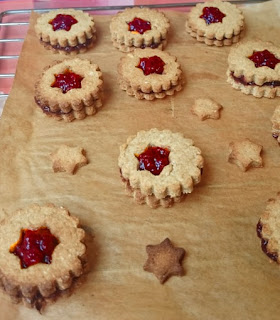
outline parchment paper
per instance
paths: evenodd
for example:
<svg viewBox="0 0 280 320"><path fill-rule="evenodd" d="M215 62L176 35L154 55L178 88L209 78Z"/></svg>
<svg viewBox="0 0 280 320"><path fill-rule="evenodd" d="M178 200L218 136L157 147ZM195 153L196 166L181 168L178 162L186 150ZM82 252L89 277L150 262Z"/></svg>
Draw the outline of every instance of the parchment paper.
<svg viewBox="0 0 280 320"><path fill-rule="evenodd" d="M256 233L256 225L261 214L265 209L267 200L280 191L280 150L276 141L272 138L270 118L280 99L260 99L242 94L226 83L227 56L230 48L209 47L194 40L185 31L186 13L166 12L171 21L171 30L166 51L177 56L186 78L184 89L176 95L155 101L139 101L118 89L116 68L122 53L112 47L109 31L110 16L95 16L98 38L94 48L90 52L79 56L89 58L99 65L104 75L105 91L104 107L94 116L70 123L60 122L45 116L34 102L34 83L44 67L54 60L62 60L63 56L54 54L44 49L35 36L33 27L37 14L32 14L30 27L21 52L13 88L6 104L0 124L0 184L2 217L21 207L34 203L44 204L49 202L68 208L71 213L79 217L89 236L88 249L91 268L85 282L69 297L62 298L46 308L43 317L36 311L12 303L6 294L0 293L0 319L16 319L129 319L166 319L170 320L217 319L279 319L280 289L280 271L277 263L271 263L261 250ZM182 132L186 137L191 138L202 151L205 161L202 181L184 201L169 209L160 208L153 210L145 205L138 205L124 194L117 163L120 145L139 130L147 130L153 127ZM184 277L172 277L162 286L154 275L142 269L147 257L145 247L149 244L158 244L168 236L175 246L186 248L187 254L183 261ZM270 40L279 45L279 19L276 2L244 6L247 26L244 39L255 37L265 40ZM264 167L243 172L227 161L229 142L243 138L248 138L263 146ZM49 154L62 144L84 147L90 163L72 176L66 173L53 173ZM201 121L189 111L196 98L211 97L224 106L220 119Z"/></svg>

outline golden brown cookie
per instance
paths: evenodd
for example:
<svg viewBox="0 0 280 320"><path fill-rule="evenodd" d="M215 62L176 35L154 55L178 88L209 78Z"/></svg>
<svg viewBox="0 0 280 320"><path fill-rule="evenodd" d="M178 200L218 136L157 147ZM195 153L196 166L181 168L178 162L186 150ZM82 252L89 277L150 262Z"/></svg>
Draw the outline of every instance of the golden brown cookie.
<svg viewBox="0 0 280 320"><path fill-rule="evenodd" d="M114 16L110 24L111 39L115 47L124 52L129 52L137 48L153 48L162 49L166 44L167 35L170 25L168 18L164 14L155 9L133 7L135 8L128 8Z"/></svg>
<svg viewBox="0 0 280 320"><path fill-rule="evenodd" d="M156 98L163 98L168 95L172 95L177 91L181 91L183 83L182 71L176 57L172 56L166 52L155 49L136 49L133 53L128 54L122 58L118 66L119 82L121 89L126 91L128 95L134 96L138 99L152 100Z"/></svg>
<svg viewBox="0 0 280 320"><path fill-rule="evenodd" d="M280 105L275 108L275 109L271 119L272 125L272 134L273 138L275 138L280 144Z"/></svg>
<svg viewBox="0 0 280 320"><path fill-rule="evenodd" d="M264 253L272 260L280 263L279 253L280 243L280 235L279 231L280 217L280 193L279 191L275 199L269 199L266 208L264 212L261 216L257 225L257 234L261 241L261 247Z"/></svg>
<svg viewBox="0 0 280 320"><path fill-rule="evenodd" d="M121 173L122 180L125 184L126 190L129 195L134 197L135 201L140 204L147 203L151 208L155 208L159 206L170 207L176 202L180 201L185 195L192 192L194 186L200 182L203 164L203 160L200 149L194 146L192 140L184 138L182 134L178 133L173 133L168 130L159 131L158 129L151 129L151 130L138 132L136 136L130 136L125 144L120 147L120 153L118 163Z"/></svg>
<svg viewBox="0 0 280 320"><path fill-rule="evenodd" d="M148 258L143 268L145 271L152 272L159 280L162 285L169 277L176 275L177 276L181 276L185 273L181 264L185 254L185 250L182 248L174 247L169 238L167 238L158 245L147 245L146 249L148 256Z"/></svg>
<svg viewBox="0 0 280 320"><path fill-rule="evenodd" d="M19 210L12 214L0 223L0 284L15 302L21 302L30 307L35 307L40 310L46 302L52 300L65 290L71 287L75 279L81 276L84 271L86 259L86 248L84 244L85 232L78 226L79 222L78 219L70 215L66 209L61 207L55 207L53 204L42 206L35 204Z"/></svg>
<svg viewBox="0 0 280 320"><path fill-rule="evenodd" d="M79 147L70 147L66 145L62 145L54 152L50 155L51 159L53 163L53 171L56 172L66 172L72 174L74 174L77 170L79 168L86 165L88 162L87 158L86 158L84 149Z"/></svg>
<svg viewBox="0 0 280 320"><path fill-rule="evenodd" d="M199 3L190 10L186 24L186 28L190 35L200 42L204 42L208 45L223 46L232 44L239 41L241 33L244 28L244 17L242 11L230 2L218 0Z"/></svg>
<svg viewBox="0 0 280 320"><path fill-rule="evenodd" d="M208 98L199 98L201 99L196 99L194 104L191 108L191 112L195 115L202 121L208 119L212 119L216 120L220 118L220 111L222 108L222 106L213 100Z"/></svg>
<svg viewBox="0 0 280 320"><path fill-rule="evenodd" d="M66 54L75 54L84 52L93 46L93 43L96 38L96 30L94 21L92 16L87 13L80 10L70 9L59 9L50 11L39 16L35 25L35 31L42 44L47 48L55 52Z"/></svg>
<svg viewBox="0 0 280 320"><path fill-rule="evenodd" d="M50 66L46 67L35 86L35 101L45 114L60 120L62 119L69 122L75 119L83 119L87 116L95 114L102 105L102 88L103 84L101 71L97 65L86 59L75 58L62 61L63 62L55 62Z"/></svg>
<svg viewBox="0 0 280 320"><path fill-rule="evenodd" d="M258 168L263 167L263 163L262 158L260 154L261 154L263 148L261 145L257 144L246 138L246 139L241 140L229 143L229 153L228 160L229 162L237 165L241 170L245 172L246 171L250 168L253 167Z"/></svg>
<svg viewBox="0 0 280 320"><path fill-rule="evenodd" d="M258 98L262 97L273 98L280 95L280 48L269 42L264 42L257 40L252 40L240 43L230 51L228 58L227 82L231 84L235 88L246 94L251 94Z"/></svg>

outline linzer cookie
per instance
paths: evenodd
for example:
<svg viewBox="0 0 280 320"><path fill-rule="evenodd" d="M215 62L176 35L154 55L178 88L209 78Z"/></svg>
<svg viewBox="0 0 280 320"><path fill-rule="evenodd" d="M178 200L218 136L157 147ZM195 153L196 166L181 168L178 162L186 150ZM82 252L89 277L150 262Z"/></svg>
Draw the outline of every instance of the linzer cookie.
<svg viewBox="0 0 280 320"><path fill-rule="evenodd" d="M56 52L68 54L75 54L84 52L93 46L94 41L96 38L96 30L94 21L92 16L80 10L70 9L60 9L58 10L53 10L39 16L35 25L35 31L41 42L46 48Z"/></svg>
<svg viewBox="0 0 280 320"><path fill-rule="evenodd" d="M156 49L135 49L134 53L130 53L123 57L122 57L118 67L120 89L127 91L127 95L134 96L138 99L152 100L156 98L163 98L167 95L172 95L177 91L181 91L183 83L182 71L176 57L172 56L166 52Z"/></svg>
<svg viewBox="0 0 280 320"><path fill-rule="evenodd" d="M244 28L244 17L242 11L234 5L226 1L214 0L214 1L196 4L196 6L191 9L186 24L186 28L190 35L200 42L203 42L208 45L222 46L231 45L239 41L241 33Z"/></svg>
<svg viewBox="0 0 280 320"><path fill-rule="evenodd" d="M200 182L203 163L203 159L200 149L195 147L192 140L184 138L182 134L178 133L173 133L168 130L160 131L156 129L138 132L136 136L130 136L125 144L120 147L120 153L118 163L123 181L128 195L133 196L136 202L140 204L146 203L152 208L159 206L170 207L176 202L181 201L185 195L192 192L194 186Z"/></svg>
<svg viewBox="0 0 280 320"><path fill-rule="evenodd" d="M280 143L280 105L275 108L273 115L271 119L272 125L272 134L273 138L277 139L278 143Z"/></svg>
<svg viewBox="0 0 280 320"><path fill-rule="evenodd" d="M37 104L46 115L53 117L59 120L62 119L69 122L75 119L83 119L87 116L94 115L102 105L101 94L103 82L102 79L102 73L97 65L86 59L75 58L58 62L54 62L54 64L45 68L40 78L35 85L35 100Z"/></svg>
<svg viewBox="0 0 280 320"><path fill-rule="evenodd" d="M280 193L278 193L275 199L269 199L266 208L264 212L261 216L257 225L257 234L261 241L261 247L264 253L272 260L280 263L279 253L280 247L280 234L279 230L280 220Z"/></svg>
<svg viewBox="0 0 280 320"><path fill-rule="evenodd" d="M113 17L110 24L111 38L114 46L123 52L128 52L133 50L136 48L155 48L162 49L166 44L168 31L170 24L168 18L161 12L154 9L144 8L139 8L128 8Z"/></svg>
<svg viewBox="0 0 280 320"><path fill-rule="evenodd" d="M240 43L229 52L228 60L227 81L235 88L246 94L251 94L256 97L261 98L261 97L272 98L280 95L280 48L269 42L264 42L256 40L252 40L246 42Z"/></svg>
<svg viewBox="0 0 280 320"><path fill-rule="evenodd" d="M0 223L0 282L5 291L9 294L14 302L18 302L22 301L26 306L37 308L39 310L49 301L55 300L55 298L73 285L75 280L84 273L86 264L86 247L84 243L85 233L78 225L78 219L70 215L66 209L61 207L56 207L52 204L43 206L34 205L18 210Z"/></svg>
<svg viewBox="0 0 280 320"><path fill-rule="evenodd" d="M159 280L162 285L169 277L174 276L181 276L185 273L181 264L185 254L185 250L182 248L175 247L172 243L169 238L167 238L158 245L147 245L146 249L148 256L148 258L143 268L145 271L152 272Z"/></svg>

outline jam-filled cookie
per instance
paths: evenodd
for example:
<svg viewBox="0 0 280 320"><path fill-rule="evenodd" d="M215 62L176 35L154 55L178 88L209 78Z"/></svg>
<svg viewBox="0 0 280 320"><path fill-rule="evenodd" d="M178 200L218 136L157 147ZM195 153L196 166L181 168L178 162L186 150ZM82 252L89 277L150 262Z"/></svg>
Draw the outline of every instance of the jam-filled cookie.
<svg viewBox="0 0 280 320"><path fill-rule="evenodd" d="M136 8L128 8L114 16L110 24L111 38L114 46L123 52L128 52L133 50L136 48L155 48L162 49L166 45L167 35L170 25L168 18L163 13L156 10L157 9L143 8Z"/></svg>
<svg viewBox="0 0 280 320"><path fill-rule="evenodd" d="M102 79L102 74L98 66L90 61L91 60L75 58L59 62L55 61L53 65L46 68L37 82L35 88L35 100L37 104L46 115L59 119L63 119L68 122L69 122L75 119L82 119L87 116L95 114L102 105L101 94L103 82Z"/></svg>
<svg viewBox="0 0 280 320"><path fill-rule="evenodd" d="M232 48L229 54L228 59L227 81L235 88L246 94L251 94L256 97L260 98L261 97L273 98L280 95L280 48L269 42L264 42L257 40L250 40L250 41L239 43L236 47Z"/></svg>
<svg viewBox="0 0 280 320"><path fill-rule="evenodd" d="M78 225L78 219L70 215L67 209L50 204L45 206L33 205L18 210L0 223L0 282L5 291L9 294L14 302L22 302L27 306L41 309L45 303L54 299L65 290L71 287L74 280L82 275L85 271L86 259L86 247L84 243L85 233Z"/></svg>
<svg viewBox="0 0 280 320"><path fill-rule="evenodd" d="M119 82L121 89L126 91L129 96L134 96L138 99L152 100L156 98L163 98L167 95L172 95L177 91L181 91L183 83L182 75L182 71L176 57L172 56L166 52L156 49L135 49L134 53L130 53L123 57L122 57L118 66Z"/></svg>
<svg viewBox="0 0 280 320"><path fill-rule="evenodd" d="M96 32L95 23L92 16L87 13L80 10L70 9L58 9L43 14L39 16L35 25L35 31L41 42L47 49L50 49L56 52L68 54L75 54L84 52L93 46L93 44L96 38Z"/></svg>
<svg viewBox="0 0 280 320"><path fill-rule="evenodd" d="M190 12L186 24L186 28L190 35L200 42L204 42L205 44L219 46L230 45L239 41L241 33L244 28L244 17L242 11L230 2L218 0L216 0L203 3L198 3Z"/></svg>
<svg viewBox="0 0 280 320"><path fill-rule="evenodd" d="M256 228L258 237L261 239L261 247L264 253L272 260L280 264L280 234L279 230L280 218L280 194L278 191L276 198L269 199L266 208L264 212L261 216L257 224Z"/></svg>
<svg viewBox="0 0 280 320"><path fill-rule="evenodd" d="M120 147L120 153L118 161L122 180L129 195L133 196L138 204L147 203L151 208L155 208L160 205L166 207L170 207L176 202L181 201L184 196L192 192L194 186L200 182L203 163L203 159L200 149L195 147L192 140L184 138L182 134L178 133L173 133L168 130L160 131L154 128L148 131L139 131L136 136L130 136L125 144Z"/></svg>
<svg viewBox="0 0 280 320"><path fill-rule="evenodd" d="M275 138L278 142L280 145L280 105L278 105L275 109L273 114L271 118L272 126L272 134L273 138Z"/></svg>

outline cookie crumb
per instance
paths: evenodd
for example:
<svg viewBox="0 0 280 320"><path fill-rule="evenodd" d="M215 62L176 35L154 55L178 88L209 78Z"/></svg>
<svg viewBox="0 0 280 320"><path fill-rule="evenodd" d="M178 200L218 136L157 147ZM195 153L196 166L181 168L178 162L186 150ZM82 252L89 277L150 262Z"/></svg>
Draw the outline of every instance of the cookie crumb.
<svg viewBox="0 0 280 320"><path fill-rule="evenodd" d="M263 163L262 158L260 155L263 148L262 146L257 144L247 138L245 139L229 143L229 148L230 152L228 158L228 162L235 164L243 171L247 171L250 167L253 167L258 168L263 167Z"/></svg>
<svg viewBox="0 0 280 320"><path fill-rule="evenodd" d="M186 251L182 248L174 247L169 238L167 238L157 245L150 245L146 246L146 251L148 255L148 259L143 267L145 271L152 272L159 280L162 285L169 277L174 275L178 276L182 276L184 273L183 267L181 265L183 259Z"/></svg>
<svg viewBox="0 0 280 320"><path fill-rule="evenodd" d="M85 152L83 148L79 147L70 147L66 145L62 145L54 152L50 154L51 159L53 163L53 171L56 172L66 172L70 174L74 174L77 170L79 168L88 164L88 161L85 155Z"/></svg>
<svg viewBox="0 0 280 320"><path fill-rule="evenodd" d="M194 104L191 108L191 112L198 117L201 121L203 121L207 119L212 119L216 120L220 118L220 111L223 107L218 103L211 99L207 98L198 98L200 99L196 99Z"/></svg>

